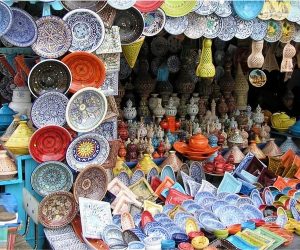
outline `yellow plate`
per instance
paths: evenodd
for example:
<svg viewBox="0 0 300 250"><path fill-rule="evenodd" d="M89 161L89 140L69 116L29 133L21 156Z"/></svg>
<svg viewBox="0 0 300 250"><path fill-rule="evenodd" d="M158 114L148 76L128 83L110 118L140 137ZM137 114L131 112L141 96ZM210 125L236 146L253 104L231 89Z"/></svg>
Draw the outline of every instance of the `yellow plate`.
<svg viewBox="0 0 300 250"><path fill-rule="evenodd" d="M189 217L186 221L185 228L187 236L190 232L197 232L199 231L199 227L194 219L190 218Z"/></svg>
<svg viewBox="0 0 300 250"><path fill-rule="evenodd" d="M161 7L167 16L174 17L178 17L187 15L190 11L191 12L196 4L196 0L165 0L165 1L161 6Z"/></svg>

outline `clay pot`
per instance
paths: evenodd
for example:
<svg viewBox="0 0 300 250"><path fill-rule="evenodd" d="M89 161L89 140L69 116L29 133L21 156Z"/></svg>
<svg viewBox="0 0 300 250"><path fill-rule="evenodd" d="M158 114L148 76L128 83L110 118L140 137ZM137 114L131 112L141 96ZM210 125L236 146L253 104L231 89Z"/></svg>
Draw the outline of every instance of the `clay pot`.
<svg viewBox="0 0 300 250"><path fill-rule="evenodd" d="M12 160L7 154L7 151L5 150L0 150L0 180L8 180L12 179L16 176L17 172L17 168L15 164Z"/></svg>

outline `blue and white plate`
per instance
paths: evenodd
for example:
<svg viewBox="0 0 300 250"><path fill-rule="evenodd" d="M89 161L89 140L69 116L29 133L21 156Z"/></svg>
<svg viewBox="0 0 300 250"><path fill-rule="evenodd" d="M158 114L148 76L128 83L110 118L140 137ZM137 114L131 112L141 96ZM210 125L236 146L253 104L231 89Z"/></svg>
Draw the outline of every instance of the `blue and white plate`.
<svg viewBox="0 0 300 250"><path fill-rule="evenodd" d="M204 32L204 37L211 39L215 38L219 35L222 30L223 25L221 17L220 17L215 14L212 14L206 17L205 31ZM211 4L218 1L210 1L210 5Z"/></svg>
<svg viewBox="0 0 300 250"><path fill-rule="evenodd" d="M172 35L179 35L183 33L187 29L188 25L188 20L187 16L177 17L172 17L168 16L167 15L166 20L164 27L165 31Z"/></svg>
<svg viewBox="0 0 300 250"><path fill-rule="evenodd" d="M220 221L212 219L207 219L205 220L204 220L202 224L203 224L205 229L210 232L212 232L216 230L225 229L225 225L223 225Z"/></svg>
<svg viewBox="0 0 300 250"><path fill-rule="evenodd" d="M163 167L163 170L162 168L160 179L163 181L167 176L171 178L175 183L176 181L176 179L175 174L173 168L169 165L165 165L167 166Z"/></svg>
<svg viewBox="0 0 300 250"><path fill-rule="evenodd" d="M112 218L113 222L116 226L121 227L121 215L117 214L118 215L113 215Z"/></svg>
<svg viewBox="0 0 300 250"><path fill-rule="evenodd" d="M187 216L191 216L191 214L187 212L177 212L174 217L174 221L177 225L177 222L176 221L180 220L182 217Z"/></svg>
<svg viewBox="0 0 300 250"><path fill-rule="evenodd" d="M264 200L265 200L265 204L270 206L272 205L274 201L274 197L273 197L272 193L269 188L265 188L263 192Z"/></svg>
<svg viewBox="0 0 300 250"><path fill-rule="evenodd" d="M158 9L145 13L143 13L143 16L145 24L143 32L143 35L148 36L154 36L158 34L164 27L166 20L166 16L164 12L159 7Z"/></svg>
<svg viewBox="0 0 300 250"><path fill-rule="evenodd" d="M1 37L5 40L11 44L18 47L26 47L30 46L36 41L38 33L37 30L37 26L32 16L25 11L17 8L11 8L12 13L13 15L12 24L8 31ZM2 17L1 19L1 26L2 24Z"/></svg>
<svg viewBox="0 0 300 250"><path fill-rule="evenodd" d="M1 1L0 4L0 37L6 34L12 25L13 21L13 15L11 10L10 7L5 4L5 2Z"/></svg>
<svg viewBox="0 0 300 250"><path fill-rule="evenodd" d="M235 206L231 205L226 205L219 214L219 218L220 220L226 227L235 224L241 224L246 220L245 216L242 211L242 210Z"/></svg>
<svg viewBox="0 0 300 250"><path fill-rule="evenodd" d="M134 222L137 227L139 227L141 220L141 213L138 213L134 215L133 218Z"/></svg>
<svg viewBox="0 0 300 250"><path fill-rule="evenodd" d="M194 200L186 200L181 204L181 208L182 207L187 210L188 206L192 204L196 204Z"/></svg>
<svg viewBox="0 0 300 250"><path fill-rule="evenodd" d="M241 206L246 204L250 205L254 205L254 202L248 197L240 197L236 202L236 204L234 204L238 207L242 207Z"/></svg>
<svg viewBox="0 0 300 250"><path fill-rule="evenodd" d="M151 168L147 175L147 180L150 184L151 181L151 178L155 176L158 176L159 175L158 170L154 167L152 168Z"/></svg>
<svg viewBox="0 0 300 250"><path fill-rule="evenodd" d="M259 194L259 193L254 192L256 193L251 193L251 196L250 196L254 204L257 208L261 205L265 204L264 203L260 195Z"/></svg>
<svg viewBox="0 0 300 250"><path fill-rule="evenodd" d="M122 231L121 228L116 225L108 225L103 229L102 236L103 240L109 245L113 244L122 243L123 241L122 235Z"/></svg>
<svg viewBox="0 0 300 250"><path fill-rule="evenodd" d="M147 234L146 236L140 228L134 228L129 230L134 233L140 240L141 241L143 241L147 236Z"/></svg>
<svg viewBox="0 0 300 250"><path fill-rule="evenodd" d="M263 40L267 32L267 29L268 23L265 21L257 18L253 20L253 28L252 33L250 37L254 40L257 41Z"/></svg>
<svg viewBox="0 0 300 250"><path fill-rule="evenodd" d="M216 14L221 17L227 17L231 15L232 14L231 1L232 0L228 0L224 1L220 1L218 6L215 12L215 14Z"/></svg>
<svg viewBox="0 0 300 250"><path fill-rule="evenodd" d="M221 192L217 194L217 198L218 200L222 200L230 193L225 192Z"/></svg>
<svg viewBox="0 0 300 250"><path fill-rule="evenodd" d="M237 16L235 16L235 20L236 22L237 28L235 36L236 37L239 39L245 39L249 37L252 34L253 30L253 20L247 20L249 21L244 20Z"/></svg>
<svg viewBox="0 0 300 250"><path fill-rule="evenodd" d="M216 202L212 204L211 208L214 214L218 216L218 211L222 210L223 207L227 205L229 205L229 203L225 201L221 200L220 200L216 201Z"/></svg>
<svg viewBox="0 0 300 250"><path fill-rule="evenodd" d="M212 209L211 208L211 205L218 200L215 198L209 197L204 199L199 203L203 208L204 208L208 210Z"/></svg>
<svg viewBox="0 0 300 250"><path fill-rule="evenodd" d="M205 180L205 175L202 164L200 162L194 161L192 162L191 162L189 171L189 175L197 182L201 184L203 179Z"/></svg>
<svg viewBox="0 0 300 250"><path fill-rule="evenodd" d="M202 225L204 221L208 219L218 220L218 218L214 213L210 212L206 211L208 212L204 212L199 215L198 220Z"/></svg>
<svg viewBox="0 0 300 250"><path fill-rule="evenodd" d="M127 172L123 171L121 171L117 177L119 179L127 186L131 185L130 184L130 178Z"/></svg>
<svg viewBox="0 0 300 250"><path fill-rule="evenodd" d="M190 211L188 212L193 214L198 210L204 209L200 206L201 205L196 204L190 204L187 209L187 211Z"/></svg>
<svg viewBox="0 0 300 250"><path fill-rule="evenodd" d="M223 18L222 19L223 27L221 31L218 36L222 41L228 41L232 39L233 39L236 34L237 27L236 22L234 17L230 15L230 16Z"/></svg>
<svg viewBox="0 0 300 250"><path fill-rule="evenodd" d="M194 212L194 216L199 222L199 218L200 214L204 213L202 212L207 212L207 211L203 209L200 209Z"/></svg>
<svg viewBox="0 0 300 250"><path fill-rule="evenodd" d="M223 200L227 202L232 205L235 205L237 201L240 197L236 194L228 194Z"/></svg>
<svg viewBox="0 0 300 250"><path fill-rule="evenodd" d="M139 180L145 176L144 172L141 170L139 169L135 171L132 176L130 180L130 185L132 185L139 181Z"/></svg>
<svg viewBox="0 0 300 250"><path fill-rule="evenodd" d="M149 235L148 232L151 228L160 227L162 227L162 224L158 222L154 221L152 222L148 222L143 229L144 233L147 235Z"/></svg>
<svg viewBox="0 0 300 250"><path fill-rule="evenodd" d="M206 198L210 197L213 198L215 197L212 193L205 191L201 192L198 192L195 197L194 200L197 204L203 203L201 202Z"/></svg>
<svg viewBox="0 0 300 250"><path fill-rule="evenodd" d="M166 227L170 235L172 235L176 233L185 233L185 231L179 227L175 225L174 226L168 227Z"/></svg>
<svg viewBox="0 0 300 250"><path fill-rule="evenodd" d="M217 10L219 3L219 1L213 1L207 0L203 0L203 1L200 7L196 10L195 11L197 14L202 15L204 16L209 15L213 13Z"/></svg>
<svg viewBox="0 0 300 250"><path fill-rule="evenodd" d="M263 217L264 217L262 213L259 209L252 205L248 204L244 204L239 207L242 211L244 215L245 215L247 220L256 219L263 219Z"/></svg>
<svg viewBox="0 0 300 250"><path fill-rule="evenodd" d="M170 240L171 238L168 232L165 228L161 227L153 227L148 230L148 236L153 236L160 237L164 240Z"/></svg>
<svg viewBox="0 0 300 250"><path fill-rule="evenodd" d="M187 219L193 219L195 218L191 215L185 215L187 216L180 217L180 219L176 221L175 222L177 226L183 229L185 229L185 224L187 223L185 223Z"/></svg>
<svg viewBox="0 0 300 250"><path fill-rule="evenodd" d="M163 213L167 214L169 212L176 206L172 204L167 204L163 206Z"/></svg>
<svg viewBox="0 0 300 250"><path fill-rule="evenodd" d="M158 220L158 222L164 225L171 223L173 223L173 221L169 218L160 218L162 219Z"/></svg>
<svg viewBox="0 0 300 250"><path fill-rule="evenodd" d="M154 215L154 219L159 222L161 219L170 219L168 215L164 213L159 213Z"/></svg>

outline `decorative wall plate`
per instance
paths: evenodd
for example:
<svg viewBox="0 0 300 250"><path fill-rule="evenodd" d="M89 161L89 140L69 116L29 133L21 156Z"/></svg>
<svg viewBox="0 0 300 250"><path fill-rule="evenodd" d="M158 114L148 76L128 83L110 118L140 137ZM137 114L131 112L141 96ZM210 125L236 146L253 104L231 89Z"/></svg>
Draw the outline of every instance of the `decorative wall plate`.
<svg viewBox="0 0 300 250"><path fill-rule="evenodd" d="M205 26L204 37L212 39L217 37L221 31L222 29L222 19L216 15L214 14L213 14L206 17L206 22ZM209 3L212 3L217 2L215 1L211 2Z"/></svg>
<svg viewBox="0 0 300 250"><path fill-rule="evenodd" d="M242 210L235 206L231 205L227 205L226 207L225 205L219 215L220 216L220 220L226 227L235 224L240 224L247 220L246 219L245 215L244 215Z"/></svg>
<svg viewBox="0 0 300 250"><path fill-rule="evenodd" d="M294 32L292 40L296 42L300 42L300 25L299 24L295 24L295 32Z"/></svg>
<svg viewBox="0 0 300 250"><path fill-rule="evenodd" d="M116 16L113 24L120 27L120 31L121 43L124 44L129 44L139 39L143 32L144 28L144 21L143 17L141 13L138 9L132 7L129 9L121 11L117 11ZM116 0L111 0L114 1Z"/></svg>
<svg viewBox="0 0 300 250"><path fill-rule="evenodd" d="M40 62L32 68L28 77L28 86L31 93L36 97L37 97L46 92L52 91L56 91L62 93L67 93L71 83L72 79L71 73L68 67L62 62L58 60L53 59L49 59Z"/></svg>
<svg viewBox="0 0 300 250"><path fill-rule="evenodd" d="M215 9L215 14L216 14L221 17L227 17L231 15L232 13L231 3L232 1L230 0L226 0L228 1L220 1L218 6L216 10Z"/></svg>
<svg viewBox="0 0 300 250"><path fill-rule="evenodd" d="M35 100L32 106L31 113L31 119L34 125L38 128L40 128L46 125L54 125L63 126L66 122L65 112L67 107L68 99L64 94L57 92L52 91L45 93Z"/></svg>
<svg viewBox="0 0 300 250"><path fill-rule="evenodd" d="M219 3L219 1L213 1L207 0L203 0L203 2L201 6L196 10L194 11L198 14L203 15L209 15L213 13L217 10Z"/></svg>
<svg viewBox="0 0 300 250"><path fill-rule="evenodd" d="M267 21L261 20L257 18L256 17L253 21L253 28L251 36L250 36L252 40L258 41L263 40L265 36L267 33L267 29L268 25Z"/></svg>
<svg viewBox="0 0 300 250"><path fill-rule="evenodd" d="M77 51L81 51L92 52L96 50L102 43L104 38L105 31L103 22L99 15L92 11L87 9L77 9L67 13L63 18L70 27L72 31L72 44L69 50L72 52Z"/></svg>
<svg viewBox="0 0 300 250"><path fill-rule="evenodd" d="M165 26L166 18L165 13L159 8L157 9L143 14L144 22L145 25L144 26L143 35L148 36L154 36L158 34L164 27Z"/></svg>
<svg viewBox="0 0 300 250"><path fill-rule="evenodd" d="M112 220L111 209L110 204L106 202L88 199L86 198L80 197L79 200L80 213L82 226L83 236L87 238L98 239L100 239L102 235L104 229L107 225L111 225L112 224Z"/></svg>
<svg viewBox="0 0 300 250"><path fill-rule="evenodd" d="M103 84L106 76L106 71L105 66L101 59L94 55L90 53L77 51L69 54L70 55L65 56L62 60L69 68L72 74L72 82L69 90L72 94L83 88L89 87L93 87L98 88Z"/></svg>
<svg viewBox="0 0 300 250"><path fill-rule="evenodd" d="M253 29L253 20L251 20L247 21L242 19L238 16L235 16L235 19L237 28L235 37L237 37L239 39L245 39L249 37L252 33Z"/></svg>
<svg viewBox="0 0 300 250"><path fill-rule="evenodd" d="M238 1L233 1L233 7L237 15L244 20L251 20L257 17L260 13L263 8L263 7L265 0L256 0L252 1L246 0L242 0Z"/></svg>
<svg viewBox="0 0 300 250"><path fill-rule="evenodd" d="M72 32L66 22L60 18L55 16L47 16L39 18L36 22L38 33L37 40L32 44L32 48L35 53L40 56L44 58L57 58L65 54L69 49L71 45L72 41Z"/></svg>
<svg viewBox="0 0 300 250"><path fill-rule="evenodd" d="M40 202L39 207L39 221L44 227L54 229L63 227L69 224L75 217L78 211L78 206L74 198L73 194L65 191L59 191L61 192L56 192L48 195Z"/></svg>
<svg viewBox="0 0 300 250"><path fill-rule="evenodd" d="M100 11L106 6L107 2L106 0L94 1L74 1L68 0L70 1L61 1L63 7L69 11L71 11L77 9L88 9L97 13L98 12Z"/></svg>
<svg viewBox="0 0 300 250"><path fill-rule="evenodd" d="M115 53L121 53L122 51L120 36L119 31L120 28L117 26L113 26L110 28L106 28L105 31L105 36L103 41L99 48L96 50L96 54Z"/></svg>
<svg viewBox="0 0 300 250"><path fill-rule="evenodd" d="M73 141L69 146L67 150L66 157L67 162L70 167L77 171L83 170L87 165L96 164L100 164L104 163L108 156L109 152L109 145L107 141L104 137L99 135L95 133L90 133L79 136Z"/></svg>
<svg viewBox="0 0 300 250"><path fill-rule="evenodd" d="M282 27L281 25L282 29L282 34L280 38L280 42L285 43L287 43L291 41L295 32L295 27L294 23L290 22L285 20L286 21L282 21Z"/></svg>
<svg viewBox="0 0 300 250"><path fill-rule="evenodd" d="M1 37L11 44L18 47L26 47L30 46L36 41L37 37L37 27L35 22L31 15L26 12L26 11L16 8L11 8L11 9L13 16L11 27L10 26L9 30ZM1 26L3 21L1 16Z"/></svg>
<svg viewBox="0 0 300 250"><path fill-rule="evenodd" d="M67 106L66 112L66 116L67 122L70 128L78 132L88 132L98 127L103 120L106 114L107 110L107 100L103 93L99 90L95 88L91 87L87 87L80 90L73 95L70 100Z"/></svg>
<svg viewBox="0 0 300 250"><path fill-rule="evenodd" d="M144 13L148 13L152 11L156 10L162 5L163 1L159 0L153 0L149 1L141 0L136 0L136 2L134 6L139 10Z"/></svg>
<svg viewBox="0 0 300 250"><path fill-rule="evenodd" d="M73 175L71 171L66 164L56 161L48 161L37 166L32 173L31 178L31 183L32 187L39 195L44 196L48 195L54 192L63 191L69 191L73 184Z"/></svg>
<svg viewBox="0 0 300 250"><path fill-rule="evenodd" d="M296 22L300 21L300 4L299 0L292 0L294 1L290 1L291 7L291 9L288 16L287 15L287 20L292 22Z"/></svg>
<svg viewBox="0 0 300 250"><path fill-rule="evenodd" d="M174 17L178 17L187 15L188 13L192 11L196 4L196 0L181 0L177 1L171 0L165 0L161 6L162 10L164 11L167 16Z"/></svg>
<svg viewBox="0 0 300 250"><path fill-rule="evenodd" d="M126 10L132 7L136 2L136 0L107 0L108 4L112 7L118 10Z"/></svg>
<svg viewBox="0 0 300 250"><path fill-rule="evenodd" d="M188 26L188 17L186 16L182 16L180 17L168 17L166 18L166 22L164 28L169 34L173 35L177 35L181 34L185 31Z"/></svg>
<svg viewBox="0 0 300 250"><path fill-rule="evenodd" d="M205 17L199 15L193 12L192 12L187 15L188 23L188 25L185 30L184 33L185 35L191 39L198 39L204 34L204 30L199 27L204 27L206 22Z"/></svg>
<svg viewBox="0 0 300 250"><path fill-rule="evenodd" d="M231 16L226 17L222 19L223 27L221 31L218 36L221 40L225 41L229 41L229 40L233 39L236 34L237 26L236 22L234 17L230 15Z"/></svg>
<svg viewBox="0 0 300 250"><path fill-rule="evenodd" d="M106 140L110 141L118 139L117 138L117 118L115 117L116 118L111 118L107 120L106 120L99 125L99 127L98 127L92 131L98 134L103 136Z"/></svg>
<svg viewBox="0 0 300 250"><path fill-rule="evenodd" d="M268 21L267 33L264 39L268 42L278 42L281 37L282 33L282 29L281 22L273 20L268 20Z"/></svg>
<svg viewBox="0 0 300 250"><path fill-rule="evenodd" d="M255 69L251 71L249 75L249 82L255 87L260 87L264 86L267 80L266 74L261 70L257 69Z"/></svg>
<svg viewBox="0 0 300 250"><path fill-rule="evenodd" d="M13 22L12 17L13 19L13 15L10 7L5 4L6 3L1 1L0 4L0 37L7 33L11 27Z"/></svg>
<svg viewBox="0 0 300 250"><path fill-rule="evenodd" d="M104 168L99 165L89 165L89 166L82 170L78 175L74 183L74 186L73 191L76 202L78 202L80 196L81 197L82 197L94 200L102 200L106 193L107 189L108 182L107 175Z"/></svg>

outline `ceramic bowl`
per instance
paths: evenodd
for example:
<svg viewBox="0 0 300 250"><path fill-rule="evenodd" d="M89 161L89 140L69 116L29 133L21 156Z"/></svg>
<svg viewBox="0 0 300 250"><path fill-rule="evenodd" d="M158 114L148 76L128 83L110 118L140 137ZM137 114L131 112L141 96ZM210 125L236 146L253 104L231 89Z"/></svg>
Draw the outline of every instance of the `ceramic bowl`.
<svg viewBox="0 0 300 250"><path fill-rule="evenodd" d="M241 226L242 226L242 229L247 229L254 230L256 228L255 223L256 222L250 221L245 221L247 222L243 222Z"/></svg>
<svg viewBox="0 0 300 250"><path fill-rule="evenodd" d="M145 248L145 244L139 241L133 241L128 244L128 248L126 249L131 250L144 250Z"/></svg>
<svg viewBox="0 0 300 250"><path fill-rule="evenodd" d="M220 239L224 239L228 237L229 233L230 232L226 229L220 229L216 230L213 232L216 237Z"/></svg>
<svg viewBox="0 0 300 250"><path fill-rule="evenodd" d="M232 235L237 233L241 231L242 227L241 224L235 224L228 227L228 233Z"/></svg>

